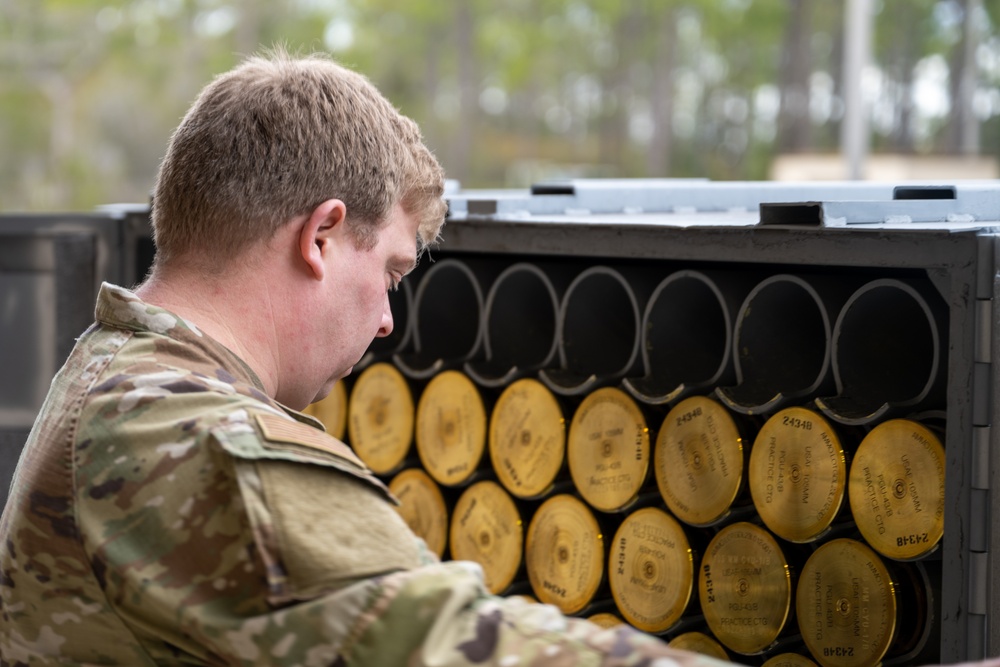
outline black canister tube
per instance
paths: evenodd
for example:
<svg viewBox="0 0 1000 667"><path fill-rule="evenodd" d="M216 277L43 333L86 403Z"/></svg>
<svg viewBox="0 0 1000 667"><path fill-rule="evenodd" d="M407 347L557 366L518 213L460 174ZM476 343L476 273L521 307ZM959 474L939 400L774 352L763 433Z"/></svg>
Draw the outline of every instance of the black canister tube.
<svg viewBox="0 0 1000 667"><path fill-rule="evenodd" d="M502 388L527 373L556 364L558 349L557 330L561 297L569 280L564 270L545 268L527 261L510 265L497 277L486 298L482 327L485 360L466 362L465 370L479 385Z"/></svg>
<svg viewBox="0 0 1000 667"><path fill-rule="evenodd" d="M844 281L814 277L809 280L790 274L779 274L765 279L754 287L743 302L735 327L734 348L737 385L717 387L716 393L720 400L733 410L747 414L759 414L774 411L793 402L833 389L831 366L832 324L854 287Z"/></svg>
<svg viewBox="0 0 1000 667"><path fill-rule="evenodd" d="M490 286L497 272L492 263L481 263L450 258L435 263L428 269L420 281L414 298L413 325L413 351L405 354L396 354L393 358L400 371L412 379L428 379L442 370L462 364L480 354L483 340L482 317L484 306L484 293Z"/></svg>
<svg viewBox="0 0 1000 667"><path fill-rule="evenodd" d="M732 383L735 379L732 345L734 324L743 300L760 278L735 273L680 270L671 274L656 287L645 309L641 331L641 347L644 365L644 377L625 378L622 386L638 400L651 405L673 404L689 395Z"/></svg>
<svg viewBox="0 0 1000 667"><path fill-rule="evenodd" d="M559 369L542 369L538 376L553 392L564 395L580 395L639 371L642 363L640 348L641 317L654 283L649 275L639 271L620 270L607 266L595 266L581 272L568 287L561 303L557 330L559 357Z"/></svg>
<svg viewBox="0 0 1000 667"><path fill-rule="evenodd" d="M928 280L904 282L894 279L878 279L865 284L854 293L845 305L833 328L833 371L838 395L816 399L818 407L831 418L844 424L863 425L922 408L940 407L944 389L944 354L947 347L946 329L942 324L947 312L946 304Z"/></svg>

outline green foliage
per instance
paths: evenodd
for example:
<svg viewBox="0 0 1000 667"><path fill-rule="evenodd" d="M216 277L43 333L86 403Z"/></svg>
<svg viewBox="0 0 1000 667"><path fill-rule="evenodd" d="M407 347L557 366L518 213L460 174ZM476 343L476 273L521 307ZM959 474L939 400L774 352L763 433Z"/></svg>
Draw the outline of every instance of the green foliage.
<svg viewBox="0 0 1000 667"><path fill-rule="evenodd" d="M723 179L765 179L783 130L777 107L791 58L785 51L794 0L317 0L43 0L0 2L0 140L5 158L0 164L0 210L85 210L110 201L145 201L170 133L203 84L247 54L278 43L295 52L325 51L371 78L402 111L416 119L451 176L467 187L525 186L531 179L578 175L695 176ZM912 108L914 78L935 58L953 68L956 50L962 48L961 0L877 0L873 52L881 85L870 100L875 116L874 150L924 150L939 144L953 119L918 99ZM806 149L827 154L838 150L845 3L810 2L808 65L813 75L812 118ZM984 67L977 80L983 100L995 100L980 109L982 153L1000 152L1000 66ZM984 62L1000 63L1000 0L982 0ZM958 72L944 71L943 91Z"/></svg>

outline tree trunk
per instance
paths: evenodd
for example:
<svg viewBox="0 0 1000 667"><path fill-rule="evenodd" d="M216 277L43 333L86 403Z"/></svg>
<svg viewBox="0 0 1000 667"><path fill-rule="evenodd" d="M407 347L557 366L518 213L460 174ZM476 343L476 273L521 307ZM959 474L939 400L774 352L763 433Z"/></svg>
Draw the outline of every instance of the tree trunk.
<svg viewBox="0 0 1000 667"><path fill-rule="evenodd" d="M841 137L845 95L844 86L844 67L845 35L843 14L841 11L832 23L834 27L831 34L832 46L829 64L829 72L833 86L833 99L830 119L825 129L824 140L827 145L836 147Z"/></svg>
<svg viewBox="0 0 1000 667"><path fill-rule="evenodd" d="M631 61L631 47L637 43L643 20L642 8L639 3L631 3L616 25L614 43L615 61L602 78L603 97L605 101L601 114L599 141L601 162L610 165L620 171L623 165L627 133L629 99L632 89L629 73Z"/></svg>
<svg viewBox="0 0 1000 667"><path fill-rule="evenodd" d="M434 119L436 115L434 111L434 106L440 91L441 80L440 65L441 51L439 47L441 34L439 34L428 41L428 47L424 59L424 87L425 95L424 100L425 104L424 117L428 119ZM425 142L428 146L438 147L443 134L438 131L437 122L425 122L421 127Z"/></svg>
<svg viewBox="0 0 1000 667"><path fill-rule="evenodd" d="M915 66L918 59L920 19L908 2L897 2L886 5L886 9L892 12L889 17L892 28L890 32L890 48L886 56L885 69L889 75L891 82L882 93L891 97L889 101L892 106L894 119L893 128L888 138L888 146L892 151L902 154L909 154L915 151L913 132L911 126L914 108L912 93Z"/></svg>
<svg viewBox="0 0 1000 667"><path fill-rule="evenodd" d="M979 123L974 114L973 103L977 78L977 66L975 55L979 40L979 33L976 18L981 6L981 0L958 0L964 16L962 38L955 48L950 64L950 94L952 105L947 128L944 138L944 152L952 154L976 155L979 151Z"/></svg>
<svg viewBox="0 0 1000 667"><path fill-rule="evenodd" d="M779 71L780 101L777 138L779 151L785 153L805 152L811 148L809 103L811 63L810 42L811 31L810 10L810 0L788 0L789 16L784 39Z"/></svg>
<svg viewBox="0 0 1000 667"><path fill-rule="evenodd" d="M660 8L658 28L654 36L655 44L650 99L652 120L652 132L646 156L646 168L648 177L667 177L670 172L670 156L672 145L672 116L674 96L673 92L674 72L676 65L676 10L672 7Z"/></svg>
<svg viewBox="0 0 1000 667"><path fill-rule="evenodd" d="M458 68L459 112L454 140L450 146L450 172L457 178L461 180L468 174L473 144L478 105L478 86L476 78L474 43L474 35L475 21L468 0L457 0L455 4L454 24L455 28L455 44Z"/></svg>

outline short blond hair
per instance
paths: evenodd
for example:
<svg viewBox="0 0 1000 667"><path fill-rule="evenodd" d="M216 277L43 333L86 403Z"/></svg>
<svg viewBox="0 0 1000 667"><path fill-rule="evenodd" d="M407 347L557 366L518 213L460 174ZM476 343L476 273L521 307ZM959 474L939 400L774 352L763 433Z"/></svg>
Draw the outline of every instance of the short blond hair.
<svg viewBox="0 0 1000 667"><path fill-rule="evenodd" d="M257 242L268 239L291 218L309 213L324 200L335 198L345 202L349 224L359 247L373 247L390 210L398 203L419 221L417 244L421 247L436 238L445 215L443 170L423 141L417 124L399 113L365 77L319 55L295 58L280 50L253 57L208 83L174 132L158 173L152 207L152 220L158 263L195 255L221 263Z"/></svg>

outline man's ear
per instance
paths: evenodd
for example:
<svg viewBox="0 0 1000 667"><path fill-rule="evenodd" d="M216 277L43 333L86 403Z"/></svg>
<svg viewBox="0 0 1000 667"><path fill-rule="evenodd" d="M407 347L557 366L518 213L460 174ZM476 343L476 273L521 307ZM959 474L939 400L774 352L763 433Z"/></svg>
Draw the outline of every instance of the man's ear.
<svg viewBox="0 0 1000 667"><path fill-rule="evenodd" d="M323 202L314 209L301 227L299 235L299 251L306 265L315 279L320 280L324 277L326 268L323 259L325 254L331 252L333 247L331 243L334 237L343 233L346 222L346 206L340 199L331 199Z"/></svg>

